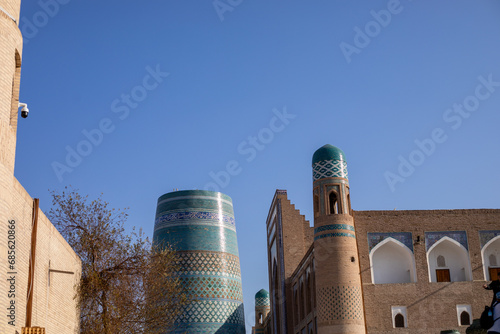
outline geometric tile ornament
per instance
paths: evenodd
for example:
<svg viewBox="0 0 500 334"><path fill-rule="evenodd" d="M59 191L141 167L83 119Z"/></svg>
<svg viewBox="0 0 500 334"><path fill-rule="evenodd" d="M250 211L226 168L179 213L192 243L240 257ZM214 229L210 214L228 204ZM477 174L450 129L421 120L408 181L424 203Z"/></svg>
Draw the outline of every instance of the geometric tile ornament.
<svg viewBox="0 0 500 334"><path fill-rule="evenodd" d="M331 177L335 177L348 178L347 165L346 161L332 160L325 160L313 164L313 182L321 178Z"/></svg>
<svg viewBox="0 0 500 334"><path fill-rule="evenodd" d="M187 190L168 193L160 197L158 201L153 239L153 245L170 244L177 252L180 268L177 274L185 292L192 301L177 320L174 329L168 333L190 333L245 334L245 328L241 276L234 216L231 197L218 192L198 190Z"/></svg>
<svg viewBox="0 0 500 334"><path fill-rule="evenodd" d="M269 294L266 290L262 289L256 294L255 299L255 307L261 307L270 306L270 301Z"/></svg>
<svg viewBox="0 0 500 334"><path fill-rule="evenodd" d="M361 288L356 286L335 286L331 287L326 287L318 289L318 308L319 312L318 316L328 321L343 320L362 320L363 318Z"/></svg>
<svg viewBox="0 0 500 334"><path fill-rule="evenodd" d="M318 227L314 229L314 234L318 234L317 233L329 230L347 230L354 231L354 226L345 224L333 224L329 225L326 225Z"/></svg>
<svg viewBox="0 0 500 334"><path fill-rule="evenodd" d="M367 233L368 237L369 251L370 251L381 242L388 238L392 238L400 242L410 249L413 253L414 250L413 247L412 232L390 232L388 233Z"/></svg>
<svg viewBox="0 0 500 334"><path fill-rule="evenodd" d="M491 240L496 237L500 235L500 230L487 230L485 231L479 231L480 242L481 244L481 249Z"/></svg>
<svg viewBox="0 0 500 334"><path fill-rule="evenodd" d="M427 251L437 242L444 237L448 237L453 240L457 241L459 243L468 251L468 246L467 235L465 231L440 231L438 232L425 232L425 242Z"/></svg>
<svg viewBox="0 0 500 334"><path fill-rule="evenodd" d="M328 144L323 146L316 151L313 156L312 162L313 174L313 182L319 180L317 179L332 177L348 178L347 169L347 165L344 152L340 149L334 146Z"/></svg>

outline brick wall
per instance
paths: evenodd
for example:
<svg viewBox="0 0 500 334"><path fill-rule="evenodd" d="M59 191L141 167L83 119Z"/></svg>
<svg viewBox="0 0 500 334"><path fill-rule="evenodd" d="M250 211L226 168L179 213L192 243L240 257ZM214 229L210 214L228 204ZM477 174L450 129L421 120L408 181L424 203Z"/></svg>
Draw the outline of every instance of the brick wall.
<svg viewBox="0 0 500 334"><path fill-rule="evenodd" d="M19 21L20 0L0 0L0 159L0 333L11 334L18 332L25 326L28 273L31 247L32 213L33 200L14 177L17 121L17 107L19 92L21 57L23 40L17 24L10 16ZM32 326L45 327L48 334L59 333L75 333L78 329L78 315L75 298L75 286L81 274L81 261L41 211L39 209L38 218L37 245L35 275L33 286L34 296L32 318ZM16 261L12 268L9 261ZM12 319L7 316L11 314L9 306L12 310Z"/></svg>
<svg viewBox="0 0 500 334"><path fill-rule="evenodd" d="M473 319L478 319L485 305L491 302L491 292L485 290L481 287L485 282L483 271L479 235L479 230L500 230L500 210L473 209L471 210L426 210L404 211L355 211L355 222L361 269L366 317L369 333L438 333L442 330L457 329L463 334L468 326L459 326L456 308L459 304L471 305ZM416 283L372 284L367 233L411 232L415 259L417 279ZM455 282L429 282L429 275L425 242L425 233L435 231L466 231L473 281ZM408 328L393 328L392 321L391 306L406 306L407 314ZM419 236L421 241L416 241Z"/></svg>
<svg viewBox="0 0 500 334"><path fill-rule="evenodd" d="M37 242L36 246L35 275L33 285L34 294L32 316L32 326L46 327L46 333L75 333L78 328L78 314L75 297L75 287L79 280L81 272L81 263L78 257L40 209L38 215ZM0 240L2 271L0 276L3 278L15 276L15 298L9 298L7 293L11 286L5 279L1 279L0 296L0 309L5 310L13 300L16 306L14 326L8 323L11 319L7 318L5 314L0 315L0 325L1 333L15 333L15 329L21 333L21 327L25 327L26 315L26 304L32 225L32 199L20 184L15 179L12 196L12 208L9 220L15 220L15 267L13 271L9 267L7 261L7 234L2 234L2 240ZM15 272L15 274L6 274L9 272ZM1 225L7 225L7 221Z"/></svg>

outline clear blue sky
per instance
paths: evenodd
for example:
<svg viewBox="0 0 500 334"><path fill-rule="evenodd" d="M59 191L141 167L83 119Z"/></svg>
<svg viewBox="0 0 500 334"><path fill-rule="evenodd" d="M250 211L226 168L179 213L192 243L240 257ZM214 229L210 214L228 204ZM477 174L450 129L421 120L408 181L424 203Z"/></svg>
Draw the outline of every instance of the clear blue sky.
<svg viewBox="0 0 500 334"><path fill-rule="evenodd" d="M130 207L128 226L138 226L152 237L157 197L174 189L202 189L214 181L210 174L219 176L219 189L233 198L236 218L248 332L253 324L254 293L268 287L265 221L275 189L287 189L291 201L311 221L312 201L311 157L315 150L328 142L343 149L347 158L354 210L499 208L500 188L500 3L496 1L325 1L278 1L220 0L217 11L212 1L105 1L59 0L65 4L43 8L37 1L23 1L20 26L25 37L20 100L29 104L30 118L18 120L16 176L33 197L40 197L43 211L50 210L49 189L58 190L69 184L94 197L102 192L113 207ZM86 156L67 160L68 148ZM93 136L94 144L86 141L85 131Z"/></svg>

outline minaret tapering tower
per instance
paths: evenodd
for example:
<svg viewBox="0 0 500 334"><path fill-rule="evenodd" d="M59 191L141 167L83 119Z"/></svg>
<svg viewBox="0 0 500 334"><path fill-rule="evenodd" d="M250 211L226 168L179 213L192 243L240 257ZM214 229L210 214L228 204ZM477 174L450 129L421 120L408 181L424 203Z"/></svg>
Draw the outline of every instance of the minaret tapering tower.
<svg viewBox="0 0 500 334"><path fill-rule="evenodd" d="M222 333L245 334L245 328L241 275L232 198L219 192L196 190L185 190L165 194L158 199L153 245L169 244L177 252L179 267L177 274L184 289L192 301L177 320L175 329L169 330L172 334L197 333L218 334Z"/></svg>
<svg viewBox="0 0 500 334"><path fill-rule="evenodd" d="M314 153L312 162L313 174L314 226L314 254L316 273L317 323L319 334L331 334L335 333L352 334L366 334L365 327L359 263L353 216L351 210L346 160L343 151L331 145L325 145Z"/></svg>

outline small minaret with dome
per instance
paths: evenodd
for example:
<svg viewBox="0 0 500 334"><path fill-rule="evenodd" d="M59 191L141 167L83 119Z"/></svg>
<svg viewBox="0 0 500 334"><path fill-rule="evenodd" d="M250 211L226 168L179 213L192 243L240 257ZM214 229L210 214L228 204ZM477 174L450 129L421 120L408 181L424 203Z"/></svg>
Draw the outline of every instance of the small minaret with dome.
<svg viewBox="0 0 500 334"><path fill-rule="evenodd" d="M270 303L269 292L264 289L262 289L256 293L255 298L255 325L252 329L252 334L264 333L264 322L270 311Z"/></svg>
<svg viewBox="0 0 500 334"><path fill-rule="evenodd" d="M317 324L319 334L333 333L358 334L366 333L365 327L359 262L355 230L350 201L350 193L346 161L344 152L340 149L328 144L320 148L314 153L312 162L313 176L314 228L314 256L316 272Z"/></svg>

